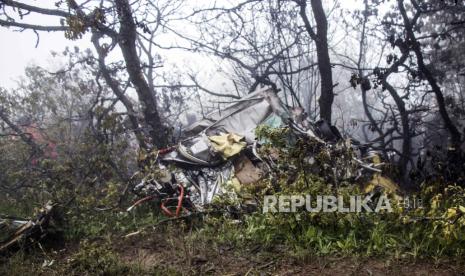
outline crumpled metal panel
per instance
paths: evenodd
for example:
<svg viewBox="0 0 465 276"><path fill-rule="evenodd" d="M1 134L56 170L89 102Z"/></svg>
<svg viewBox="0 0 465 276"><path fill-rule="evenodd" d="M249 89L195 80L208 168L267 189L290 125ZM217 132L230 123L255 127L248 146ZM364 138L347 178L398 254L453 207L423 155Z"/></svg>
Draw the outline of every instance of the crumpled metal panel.
<svg viewBox="0 0 465 276"><path fill-rule="evenodd" d="M160 162L174 163L185 165L190 169L184 169L177 173L176 180L185 183L190 183L198 191L197 195L193 194L191 200L195 205L200 206L211 202L214 195L221 193L221 187L230 177L234 170L234 166L228 162L224 164L232 155L236 155L247 145L252 145L256 141L255 130L257 126L271 119L279 124L287 122L291 114L272 89L266 88L257 91L231 104L225 108L208 114L204 119L193 124L185 133L187 138L179 143L176 150L159 157ZM237 142L239 149L225 158L224 153L218 149L220 145L214 145L210 138L226 134L242 138Z"/></svg>
<svg viewBox="0 0 465 276"><path fill-rule="evenodd" d="M224 109L213 112L207 115L206 118L194 124L186 130L186 134L189 138L180 142L177 150L160 158L161 160L182 163L191 165L212 166L218 165L222 161L220 153L215 152L208 138L210 136L220 135L228 133L233 133L244 137L247 144L252 144L255 140L255 128L273 115L279 115L284 121L290 116L289 112L276 94L272 90L268 89L259 90L250 94L244 98L233 103Z"/></svg>
<svg viewBox="0 0 465 276"><path fill-rule="evenodd" d="M262 124L275 128L286 126L293 132L289 137L290 143L299 137L309 138L321 145L323 150L330 152L352 147L351 140L343 141L342 136L336 128L325 121L311 122L306 118L304 110L297 108L289 109L283 104L278 95L270 89L263 89L250 94L242 99L234 102L225 108L208 114L204 119L192 125L185 133L188 138L180 142L174 151L166 151L158 156L159 165L174 164L177 169L173 172L174 178L166 182L174 187L181 185L186 188L189 193L188 199L197 208L210 203L215 195L225 193L229 196L236 193L228 189L236 185L246 185L257 183L266 171L271 171L274 165L273 158L259 156L257 146L261 142L256 140L255 131L258 126ZM333 179L346 179L353 176L360 177L363 170L378 173L382 171L373 164L368 164L352 156L350 160L340 159L343 161L342 170L332 169ZM309 156L305 159L311 166L315 163L315 156Z"/></svg>
<svg viewBox="0 0 465 276"><path fill-rule="evenodd" d="M276 94L272 90L267 88L267 89L255 91L242 99L234 102L223 109L208 114L205 119L195 123L186 130L186 136L198 135L202 130L207 136L218 135L221 133L234 133L245 137L247 143L252 143L255 139L255 128L264 121L272 114L275 113L284 117L289 117L289 112Z"/></svg>
<svg viewBox="0 0 465 276"><path fill-rule="evenodd" d="M272 113L272 109L269 103L264 98L262 101L254 104L250 106L244 106L243 109L237 111L237 112L230 115L222 118L206 129L207 136L219 135L222 133L234 133L239 135L244 136L247 143L252 143L255 139L255 131L256 127L268 117Z"/></svg>
<svg viewBox="0 0 465 276"><path fill-rule="evenodd" d="M0 245L0 254L8 252L11 250L17 250L24 246L30 245L38 241L45 236L47 228L49 224L55 204L48 202L39 212L36 217L29 220L4 219L0 218L0 233L6 234L6 238L1 236Z"/></svg>

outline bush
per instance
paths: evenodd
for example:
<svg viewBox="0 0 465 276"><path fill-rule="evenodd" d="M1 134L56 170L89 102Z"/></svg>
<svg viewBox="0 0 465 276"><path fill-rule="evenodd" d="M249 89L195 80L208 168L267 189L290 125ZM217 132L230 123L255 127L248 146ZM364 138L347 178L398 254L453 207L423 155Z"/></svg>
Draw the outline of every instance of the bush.
<svg viewBox="0 0 465 276"><path fill-rule="evenodd" d="M260 128L259 137L268 139L270 143L261 150L279 152L280 156L273 179L265 179L256 186L267 188L261 189L248 189L259 204L258 212L243 215L239 224L227 215L219 217L211 217L206 220L208 235L216 238L220 242L234 243L237 245L256 244L269 249L285 247L288 253L298 256L313 255L387 255L397 257L424 257L465 256L465 189L452 183L440 183L434 182L424 183L419 193L409 195L410 200L414 198L422 200L422 208L406 208L402 203L402 197L395 193L384 191L390 199L394 212L369 213L309 212L302 209L294 213L261 213L262 207L261 200L265 194L286 195L311 195L314 199L316 195L342 195L345 199L352 195L363 195L361 183L349 180L339 181L336 186L333 179L326 177L324 167L344 165L333 161L340 158L335 156L344 156L343 160L351 160L351 149L341 150L335 153L332 149L317 147L309 141L299 140L285 144L276 129L272 131L266 128ZM321 170L314 170L315 165L302 160L312 155L301 153L313 151L320 160L317 165ZM325 155L330 158L323 159L320 155ZM285 130L281 135L287 135Z"/></svg>

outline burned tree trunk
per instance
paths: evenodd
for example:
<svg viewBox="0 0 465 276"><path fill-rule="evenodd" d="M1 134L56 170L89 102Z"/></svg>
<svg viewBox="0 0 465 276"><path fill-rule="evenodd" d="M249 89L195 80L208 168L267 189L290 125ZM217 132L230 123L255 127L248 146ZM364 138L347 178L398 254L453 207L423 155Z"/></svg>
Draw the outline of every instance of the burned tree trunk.
<svg viewBox="0 0 465 276"><path fill-rule="evenodd" d="M133 84L135 88L140 101L142 105L145 123L150 127L149 132L154 144L158 147L163 147L167 145L168 141L168 132L166 126L162 123L160 115L157 108L157 102L153 91L151 90L147 81L144 77L139 57L136 48L136 42L137 32L135 23L129 2L126 0L116 0L115 2L117 9L118 17L120 24L118 43L121 49L127 68L131 83Z"/></svg>
<svg viewBox="0 0 465 276"><path fill-rule="evenodd" d="M98 59L99 69L105 81L112 91L117 97L127 110L129 121L140 147L145 149L149 149L145 142L144 136L140 129L139 120L137 116L132 103L128 97L121 90L118 81L114 80L105 63L105 53L103 48L99 44L99 38L102 36L95 32L94 32L91 39L93 43L98 55Z"/></svg>
<svg viewBox="0 0 465 276"><path fill-rule="evenodd" d="M398 71L399 66L403 64L407 60L408 56L408 51L403 51L401 57L397 61L393 63L391 67L386 70L381 79L383 88L387 90L393 99L396 105L399 112L401 122L402 130L402 150L399 161L399 168L401 176L401 181L404 186L409 185L408 172L408 164L410 159L411 149L411 140L409 118L409 114L405 106L405 103L402 97L398 94L396 89L388 82L388 77L393 73Z"/></svg>
<svg viewBox="0 0 465 276"><path fill-rule="evenodd" d="M311 0L312 11L316 22L316 33L313 29L308 18L306 11L307 4L305 0L296 1L300 8L300 15L303 21L306 30L316 45L317 57L318 65L321 78L321 94L319 100L320 118L325 120L331 123L332 113L332 106L334 98L332 74L332 69L329 54L327 35L328 24L325 12L324 11L321 0Z"/></svg>
<svg viewBox="0 0 465 276"><path fill-rule="evenodd" d="M402 16L405 29L407 39L416 57L418 68L428 82L432 89L435 95L436 99L438 105L439 113L444 123L444 125L450 134L452 144L456 146L460 144L461 140L461 135L459 131L450 118L446 106L444 96L435 78L424 62L424 58L419 41L417 39L414 33L413 25L421 13L420 8L416 5L417 13L411 21L409 18L403 2L403 0L398 0L398 8Z"/></svg>

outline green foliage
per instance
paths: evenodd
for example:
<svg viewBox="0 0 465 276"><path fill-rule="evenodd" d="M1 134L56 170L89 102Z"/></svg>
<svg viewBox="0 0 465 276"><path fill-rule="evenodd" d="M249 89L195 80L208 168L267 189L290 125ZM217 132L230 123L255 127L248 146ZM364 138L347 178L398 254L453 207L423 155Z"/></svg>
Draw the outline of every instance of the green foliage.
<svg viewBox="0 0 465 276"><path fill-rule="evenodd" d="M128 267L121 264L118 257L112 251L111 247L107 244L91 243L87 241L83 241L80 246L80 250L73 256L71 262L71 266L73 270L86 272L90 272L94 275L124 275L128 273Z"/></svg>
<svg viewBox="0 0 465 276"><path fill-rule="evenodd" d="M301 210L295 213L256 213L245 215L240 223L224 216L206 219L207 226L205 231L219 242L224 243L232 243L236 245L256 244L269 249L284 246L289 253L296 256L321 255L338 255L342 256L361 255L371 256L378 255L400 257L431 257L440 258L446 256L463 256L465 252L465 210L463 201L465 194L463 189L457 190L458 186L451 186L448 191L454 189L454 194L437 202L438 197L433 197L430 201L424 202L423 208L407 210L396 204L392 213L312 213ZM312 176L304 182L302 177L292 185L286 186L280 194L293 195L314 194L335 194L324 182ZM337 194L347 195L352 194L360 194L356 186L350 186L336 190ZM424 192L418 196L426 196Z"/></svg>
<svg viewBox="0 0 465 276"><path fill-rule="evenodd" d="M141 206L131 212L131 213L117 210L103 211L97 211L94 209L90 209L86 210L81 208L74 210L70 210L66 215L67 221L65 231L65 236L67 240L79 240L84 237L88 238L109 237L126 234L140 229L145 227L154 225L159 221L160 217L157 213L152 210L152 206L148 205L149 206Z"/></svg>
<svg viewBox="0 0 465 276"><path fill-rule="evenodd" d="M67 256L57 256L57 251L53 254L44 254L40 252L31 252L27 253L20 251L14 255L3 259L0 256L0 275L10 275L14 276L31 275L91 275L181 275L177 271L168 267L156 266L147 268L138 263L125 262L108 241L100 242L91 242L85 239L78 247L76 251Z"/></svg>
<svg viewBox="0 0 465 276"><path fill-rule="evenodd" d="M65 207L65 217L75 227L72 232L98 233L96 224L107 221L103 215L92 215L96 208L111 209L125 201L120 196L128 184L130 172L135 165L136 159L136 149L131 147L130 140L123 125L123 119L112 106L108 107L104 101L98 101L98 97L107 97L110 92L105 87L96 95L96 84L92 67L79 61L92 60L90 51L81 52L76 47L73 52L67 48L63 53L68 59L69 69L52 75L42 68L34 66L28 67L24 78L14 94L0 88L0 105L5 107L4 111L20 130L26 132L35 131L34 141L45 153L35 155L30 146L21 139L0 120L0 126L7 135L0 135L0 166L2 170L0 177L0 213L25 217L34 213L34 209L50 200ZM79 228L75 218L91 224L92 230ZM116 217L110 214L109 218Z"/></svg>
<svg viewBox="0 0 465 276"><path fill-rule="evenodd" d="M409 195L411 205L414 198L422 200L422 208L406 208L403 199L393 194L388 194L393 212L370 213L366 212L355 213L329 212L308 212L303 208L294 213L261 213L262 205L257 212L243 215L240 221L232 220L229 216L209 217L206 221L206 227L203 231L221 243L232 243L238 246L244 246L248 244L256 244L269 249L284 247L289 254L301 257L312 255L338 255L345 256L358 255L371 256L378 255L400 257L426 257L463 256L465 251L465 190L461 187L453 184L435 183L424 183L421 193ZM318 195L339 195L348 200L349 195L362 195L360 183L341 182L336 185L325 178L312 173L312 165L301 161L311 155L308 150L315 150L316 146L309 141L297 140L293 145L285 144L283 149L279 147L281 139L277 133L260 127L260 133L269 139L280 156L275 182L275 189L249 190L255 198L262 199L264 194L287 195L309 195L314 198ZM331 164L335 166L343 163L332 163L333 154L347 160L351 155L350 149L332 151L320 146L321 152L312 152L318 156L325 155L329 158L318 157L319 166ZM270 187L271 179L264 179L265 184L261 187ZM294 166L294 177L289 171Z"/></svg>
<svg viewBox="0 0 465 276"><path fill-rule="evenodd" d="M260 125L256 128L255 133L258 139L268 143L268 144L281 148L285 148L286 145L288 145L288 140L290 133L289 128L276 128L266 125Z"/></svg>
<svg viewBox="0 0 465 276"><path fill-rule="evenodd" d="M309 175L309 174L318 176L331 185L338 185L352 177L357 165L353 159L354 153L349 140L343 140L331 146L326 145L312 139L305 139L299 138L286 128L275 128L265 125L260 125L256 130L257 137L262 141L264 145L260 150L261 156L268 156L275 160L277 164L276 169L277 174L289 179L293 181L297 174Z"/></svg>
<svg viewBox="0 0 465 276"><path fill-rule="evenodd" d="M42 270L40 261L36 258L30 256L21 251L20 252L12 256L7 259L0 258L0 275L6 275L17 276L28 275L32 272L37 272ZM56 274L50 274L53 275L58 275Z"/></svg>

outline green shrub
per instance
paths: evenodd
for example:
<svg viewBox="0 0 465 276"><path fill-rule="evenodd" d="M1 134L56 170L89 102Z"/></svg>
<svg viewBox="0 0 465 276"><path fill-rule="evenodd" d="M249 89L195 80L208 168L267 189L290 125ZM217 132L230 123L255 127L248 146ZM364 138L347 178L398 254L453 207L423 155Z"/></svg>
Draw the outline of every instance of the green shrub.
<svg viewBox="0 0 465 276"><path fill-rule="evenodd" d="M297 140L290 144L281 139L287 132L263 127L258 129L259 138L270 141L262 150L266 151L271 148L280 155L274 174L274 179L265 179L256 185L265 189L249 189L249 193L259 201L258 212L243 215L240 222L231 219L229 215L206 218L208 235L220 242L233 243L237 245L257 244L264 248L286 248L287 252L296 256L315 255L360 255L369 256L378 255L400 257L426 257L465 256L465 189L452 183L424 183L421 192L409 195L410 199L415 198L422 200L422 208L404 208L399 195L387 192L394 212L369 213L307 212L304 208L294 213L262 213L261 200L265 194L284 195L341 195L345 198L351 195L363 195L360 183L347 180L335 184L333 179L324 176L327 170L312 170L315 165L302 162L308 155L308 151L320 150L318 166L336 167L345 165L337 159L350 160L352 154L351 149L342 147L338 152L328 151L326 159L320 156L326 149L317 146L310 141Z"/></svg>

